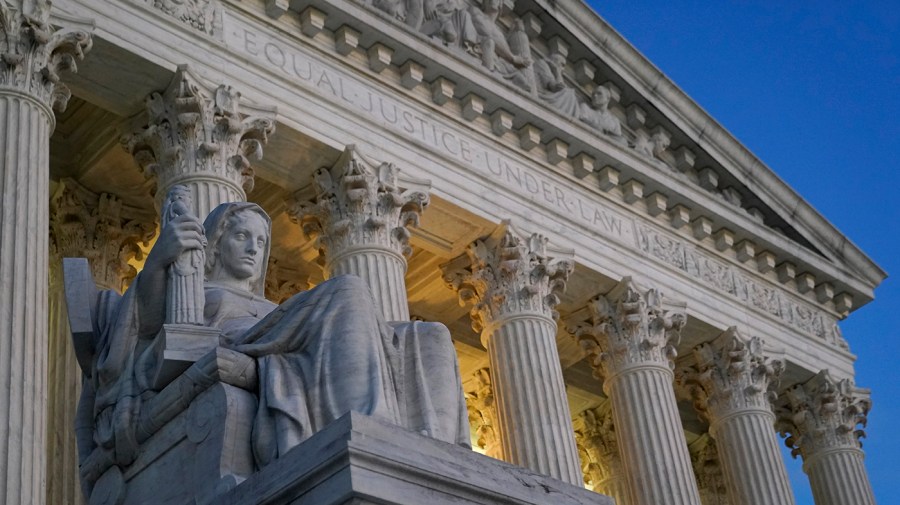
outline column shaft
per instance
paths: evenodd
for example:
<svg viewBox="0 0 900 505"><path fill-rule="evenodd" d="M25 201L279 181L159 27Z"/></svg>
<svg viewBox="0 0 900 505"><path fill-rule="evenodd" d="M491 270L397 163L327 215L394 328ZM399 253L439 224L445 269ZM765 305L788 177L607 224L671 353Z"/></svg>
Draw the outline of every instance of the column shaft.
<svg viewBox="0 0 900 505"><path fill-rule="evenodd" d="M406 321L410 319L405 280L407 265L406 259L400 254L388 248L370 247L360 247L351 249L331 258L325 269L327 278L331 278L339 275L350 274L361 277L369 287L376 303L387 321Z"/></svg>
<svg viewBox="0 0 900 505"><path fill-rule="evenodd" d="M774 426L774 416L771 412L757 411L745 411L713 424L711 431L716 439L721 466L732 505L753 505L757 504L778 505L794 505L794 500L783 459L779 449Z"/></svg>
<svg viewBox="0 0 900 505"><path fill-rule="evenodd" d="M817 456L804 464L804 470L808 475L816 505L875 505L874 495L864 465L864 456L862 451L854 448L833 450Z"/></svg>
<svg viewBox="0 0 900 505"><path fill-rule="evenodd" d="M684 440L683 429L672 388L673 374L668 368L656 366L642 366L620 373L607 380L607 388L612 402L614 418L622 460L634 505L680 505L701 503L693 474L687 446Z"/></svg>
<svg viewBox="0 0 900 505"><path fill-rule="evenodd" d="M504 460L526 467L575 485L582 485L582 477L555 339L555 322L539 317L519 316L498 323L489 336L488 347L499 420Z"/></svg>
<svg viewBox="0 0 900 505"><path fill-rule="evenodd" d="M76 407L81 393L81 381L82 373L76 359L69 328L61 274L61 264L57 263L51 266L51 281L49 297L49 351L48 355L49 369L48 377L49 401L47 425L48 440L49 446L47 464L47 502L51 504L77 505L83 503L83 499L78 472L78 453L74 428Z"/></svg>
<svg viewBox="0 0 900 505"><path fill-rule="evenodd" d="M617 475L602 481L593 489L597 492L612 497L617 505L629 505L634 503L629 491L627 480L621 475Z"/></svg>
<svg viewBox="0 0 900 505"><path fill-rule="evenodd" d="M46 413L46 387L48 256L49 137L52 129L49 109L21 94L4 89L0 93L0 503L44 504Z"/></svg>

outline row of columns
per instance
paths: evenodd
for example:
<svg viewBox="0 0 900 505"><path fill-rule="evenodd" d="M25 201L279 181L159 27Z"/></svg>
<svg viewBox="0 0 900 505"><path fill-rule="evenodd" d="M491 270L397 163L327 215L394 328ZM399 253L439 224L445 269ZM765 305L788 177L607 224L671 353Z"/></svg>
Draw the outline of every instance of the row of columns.
<svg viewBox="0 0 900 505"><path fill-rule="evenodd" d="M0 140L0 199L17 204L0 206L0 398L6 415L0 422L0 495L6 503L43 503L47 486L52 503L65 503L78 476L74 466L59 469L53 461L45 484L46 435L47 351L52 349L52 431L69 420L80 377L70 352L63 350L66 330L56 282L53 311L48 301L48 230L49 138L55 120L50 106L66 104L67 92L59 82L58 71L71 68L91 45L85 31L53 31L48 23L49 1L14 2L4 24L4 70L0 84L0 120L6 133ZM553 249L540 234L524 235L505 222L491 235L474 242L464 254L443 266L445 279L465 303L473 303L472 321L488 351L495 417L490 420L500 458L580 486L583 477L555 341L557 322L554 308L574 267L573 252ZM700 504L700 498L673 391L674 344L685 321L684 311L666 305L656 290L642 291L628 278L608 294L592 301L593 322L578 333L610 399L605 433L595 422L589 437L606 440L605 449L589 457L609 459L595 468L601 488L625 504ZM368 282L387 320L409 320L404 279L409 232L428 203L428 183L400 177L393 164L374 164L350 147L334 167L316 172L312 187L296 194L288 212L318 244L327 277L350 272ZM273 111L248 110L231 87L210 85L181 67L167 90L147 98L147 126L123 142L147 175L156 178L159 200L177 183L192 188L195 214L202 217L221 202L245 200L253 179L249 158L261 155L261 147L274 129ZM777 368L765 362L752 340L748 344L733 333L697 350L699 367L687 374L708 414L730 503L792 503L782 464L776 457L772 410L766 393ZM863 421L869 405L863 394L846 381L833 381L825 374L790 391L781 426L804 459L819 504L875 503L864 471L855 425ZM128 277L127 268L110 279L98 274L109 267L109 260L91 261L96 279L119 291ZM146 226L112 246L119 247L145 236ZM64 223L53 228L57 242L67 231ZM99 195L97 206L109 205L110 197ZM63 442L63 458L72 457ZM48 313L55 322L48 331ZM95 252L86 244L82 254Z"/></svg>

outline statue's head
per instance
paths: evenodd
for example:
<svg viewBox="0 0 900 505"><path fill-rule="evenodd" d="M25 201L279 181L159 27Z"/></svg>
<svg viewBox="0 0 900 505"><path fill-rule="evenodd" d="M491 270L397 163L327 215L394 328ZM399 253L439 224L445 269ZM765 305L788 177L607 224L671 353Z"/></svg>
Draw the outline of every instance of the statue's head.
<svg viewBox="0 0 900 505"><path fill-rule="evenodd" d="M595 108L606 108L610 102L611 94L608 88L604 86L600 85L595 88L592 95L592 103Z"/></svg>
<svg viewBox="0 0 900 505"><path fill-rule="evenodd" d="M204 222L205 233L208 241L206 256L205 274L208 281L227 283L248 283L250 291L260 296L264 296L265 275L270 249L270 234L271 222L269 216L256 204L239 202L221 204L212 211Z"/></svg>

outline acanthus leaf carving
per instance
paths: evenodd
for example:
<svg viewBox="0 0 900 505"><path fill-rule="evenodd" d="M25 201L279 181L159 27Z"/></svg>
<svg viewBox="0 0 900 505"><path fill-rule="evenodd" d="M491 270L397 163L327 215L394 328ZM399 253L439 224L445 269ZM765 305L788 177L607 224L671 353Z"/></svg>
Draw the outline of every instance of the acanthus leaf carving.
<svg viewBox="0 0 900 505"><path fill-rule="evenodd" d="M305 235L314 240L320 252L319 261L323 263L356 247L380 247L404 256L411 255L409 227L418 227L420 216L430 202L430 182L401 176L398 167L391 163L375 164L360 153L355 145L349 145L332 168L321 168L314 173L312 187L297 192L288 202L287 212L291 220L300 225Z"/></svg>
<svg viewBox="0 0 900 505"><path fill-rule="evenodd" d="M136 276L137 270L129 263L132 259L143 260L143 247L147 247L150 240L156 233L156 217L154 213L128 207L115 195L93 193L71 179L65 179L51 200L50 241L51 257L87 257L95 279L101 287L122 292L130 280Z"/></svg>
<svg viewBox="0 0 900 505"><path fill-rule="evenodd" d="M71 95L69 89L60 82L60 72L77 72L77 64L92 47L92 38L89 30L76 28L57 29L50 24L51 1L47 0L0 0L0 87L10 87L29 94L39 100L43 105L63 112Z"/></svg>
<svg viewBox="0 0 900 505"><path fill-rule="evenodd" d="M474 371L472 382L475 386L465 395L469 416L471 431L476 437L476 445L483 450L486 455L497 459L501 458L502 449L495 400L491 378L490 369L486 367Z"/></svg>
<svg viewBox="0 0 900 505"><path fill-rule="evenodd" d="M821 451L832 449L861 449L862 445L860 440L865 437L865 428L871 404L869 390L857 387L851 379L836 380L824 369L806 383L794 385L786 390L778 414L778 427L794 457L801 453L805 460Z"/></svg>
<svg viewBox="0 0 900 505"><path fill-rule="evenodd" d="M445 283L458 294L460 304L472 303L473 307L470 313L474 331L479 332L505 317L518 314L529 314L554 320L559 318L555 308L565 290L568 278L574 269L573 251L550 248L547 238L539 234L524 235L513 227L508 221L503 221L490 236L475 241L468 246L464 254L441 266Z"/></svg>
<svg viewBox="0 0 900 505"><path fill-rule="evenodd" d="M642 290L631 277L625 277L613 290L590 301L589 306L592 316L592 325L578 330L576 336L588 356L595 373L608 379L633 365L654 364L672 368L677 353L675 347L680 339L680 331L686 322L684 305L665 302L662 293L657 289Z"/></svg>
<svg viewBox="0 0 900 505"><path fill-rule="evenodd" d="M606 484L610 479L624 478L624 471L619 454L619 448L610 404L608 401L597 407L583 411L578 417L581 425L575 431L575 439L580 453L585 482L598 492L603 492Z"/></svg>
<svg viewBox="0 0 900 505"><path fill-rule="evenodd" d="M708 434L704 434L696 441L691 444L690 449L691 461L697 481L702 503L706 505L729 505L727 488L722 467L719 459L717 446L715 440Z"/></svg>
<svg viewBox="0 0 900 505"><path fill-rule="evenodd" d="M700 416L715 424L717 420L747 409L772 413L778 379L784 370L784 362L767 358L763 350L763 342L759 337L745 338L735 327L731 327L709 342L695 346L694 353L697 364L678 371L678 382L691 391L695 406Z"/></svg>
<svg viewBox="0 0 900 505"><path fill-rule="evenodd" d="M140 130L122 138L122 144L133 156L147 178L155 177L158 181L157 197L162 198L173 183L195 176L213 175L228 182L239 195L252 190L254 179L250 159L261 159L263 146L275 129L274 110L265 110L242 104L240 93L226 85L212 86L193 74L186 65L180 65L168 88L161 93L153 93L146 99L146 122Z"/></svg>

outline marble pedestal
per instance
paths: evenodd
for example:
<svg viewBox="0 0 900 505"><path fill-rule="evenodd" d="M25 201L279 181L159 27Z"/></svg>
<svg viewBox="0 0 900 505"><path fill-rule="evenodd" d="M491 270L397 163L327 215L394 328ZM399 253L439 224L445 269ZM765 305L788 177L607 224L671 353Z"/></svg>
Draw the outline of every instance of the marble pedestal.
<svg viewBox="0 0 900 505"><path fill-rule="evenodd" d="M476 453L466 448L437 441L363 415L350 412L287 454L216 500L219 505L316 505L363 504L430 505L496 504L613 505L611 498Z"/></svg>

